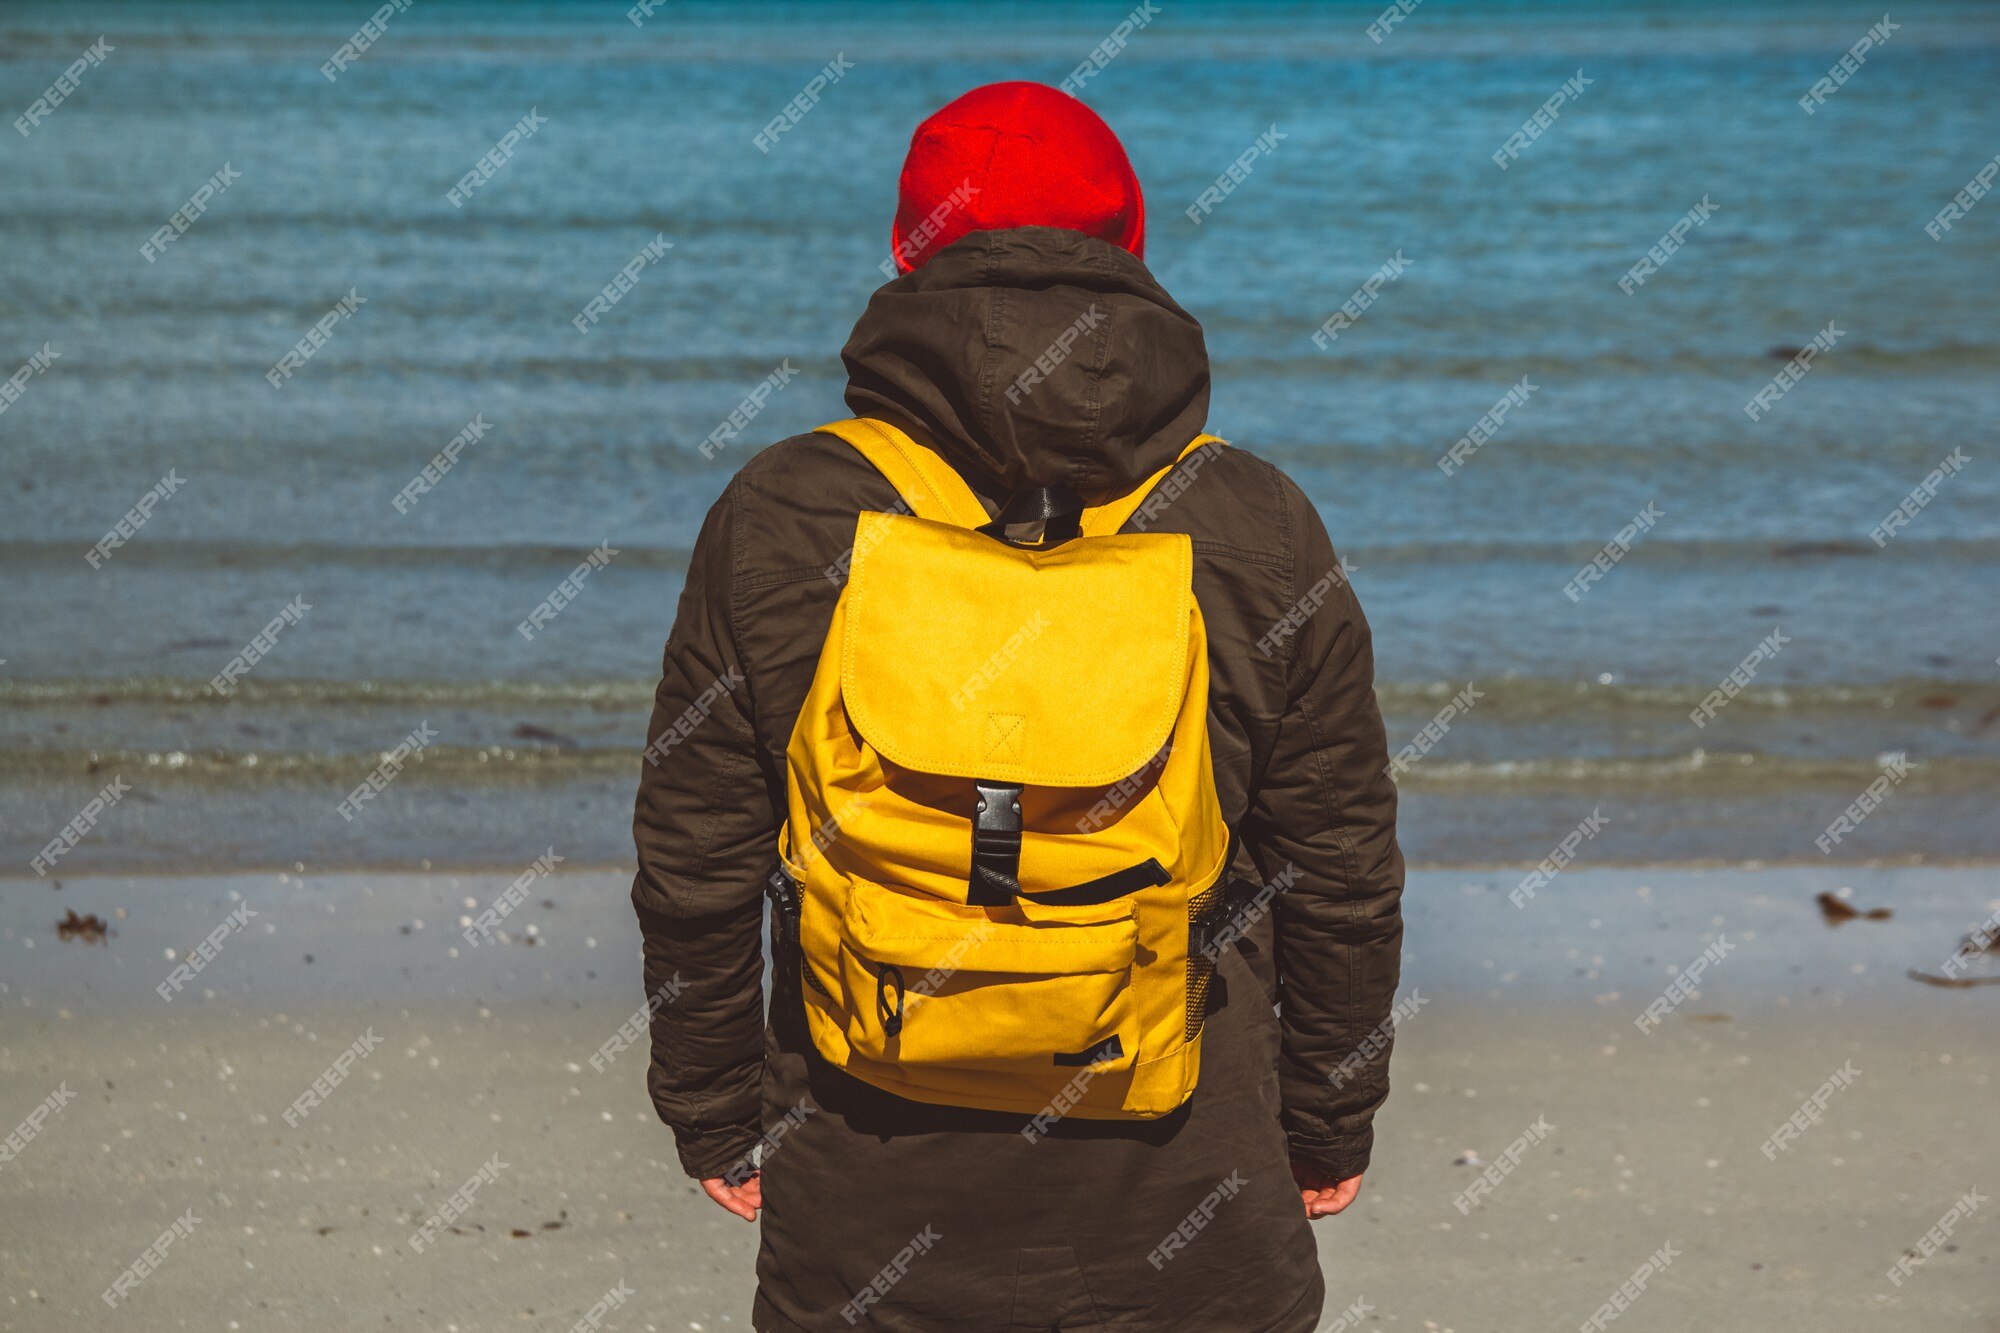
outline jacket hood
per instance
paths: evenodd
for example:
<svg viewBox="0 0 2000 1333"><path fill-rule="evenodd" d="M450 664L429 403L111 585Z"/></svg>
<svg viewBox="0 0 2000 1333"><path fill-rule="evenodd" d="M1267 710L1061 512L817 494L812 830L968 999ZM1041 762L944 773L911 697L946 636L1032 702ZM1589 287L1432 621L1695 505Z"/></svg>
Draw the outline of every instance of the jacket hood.
<svg viewBox="0 0 2000 1333"><path fill-rule="evenodd" d="M1123 491L1171 462L1205 425L1211 377L1201 327L1159 285L1139 258L1103 240L1057 228L1027 227L970 233L936 254L924 266L883 286L874 294L841 353L850 379L845 398L851 411L911 425L983 490L1000 497L1021 489L1064 483L1084 494Z"/></svg>

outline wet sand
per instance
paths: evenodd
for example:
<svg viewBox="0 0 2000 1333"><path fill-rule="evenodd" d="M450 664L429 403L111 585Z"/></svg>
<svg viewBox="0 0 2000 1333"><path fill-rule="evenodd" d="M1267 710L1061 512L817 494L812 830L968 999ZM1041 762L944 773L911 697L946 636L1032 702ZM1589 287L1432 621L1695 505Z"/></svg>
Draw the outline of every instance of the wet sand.
<svg viewBox="0 0 2000 1333"><path fill-rule="evenodd" d="M622 1282L633 1293L603 1321L606 1329L747 1329L756 1232L697 1196L643 1094L644 1044L590 1064L642 997L623 876L592 872L542 878L503 924L510 937L470 948L457 924L501 895L512 875L235 876L0 883L0 1134L59 1091L70 1096L0 1167L0 1329L568 1328ZM1886 1273L1968 1190L1991 1191L1999 987L1948 991L1909 981L1906 969L1937 972L1963 935L2000 904L2000 874L1973 869L1569 870L1520 909L1508 902L1522 872L1427 872L1412 876L1404 996L1422 1000L1399 1034L1394 1085L1361 1201L1317 1228L1329 1284L1325 1323L1364 1300L1361 1328L1474 1331L1578 1328L1662 1245L1675 1256L1617 1322L1636 1330L1916 1328L1991 1333L2000 1233L1983 1204L1898 1288ZM197 1218L115 1311L99 1297L154 1239L188 1213ZM1715 956L1699 989L1647 1035L1634 1022L1704 950ZM1860 1073L1826 1094L1824 1115L1771 1161L1759 1146L1845 1067ZM458 1188L498 1157L461 1218L418 1253L410 1236ZM283 1114L356 1039L373 1046L295 1127ZM212 959L170 1002L157 993L182 956L236 914ZM1856 907L1891 907L1892 919L1826 926L1814 895L1845 890ZM1479 1175L1526 1135L1517 1164L1467 1216L1453 1202ZM54 924L69 909L108 920L105 944L59 940Z"/></svg>

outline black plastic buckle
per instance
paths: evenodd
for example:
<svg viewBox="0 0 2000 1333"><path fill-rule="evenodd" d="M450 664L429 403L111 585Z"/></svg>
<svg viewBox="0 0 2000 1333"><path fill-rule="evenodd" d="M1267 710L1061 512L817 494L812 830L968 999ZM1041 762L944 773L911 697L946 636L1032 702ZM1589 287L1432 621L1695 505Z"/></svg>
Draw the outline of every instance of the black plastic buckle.
<svg viewBox="0 0 2000 1333"><path fill-rule="evenodd" d="M1010 906L1019 891L1019 864L1023 828L1021 804L1022 785L974 780L977 798L973 820L973 840L967 903L973 906Z"/></svg>
<svg viewBox="0 0 2000 1333"><path fill-rule="evenodd" d="M774 943L781 948L796 948L799 943L799 919L801 907L800 887L781 863L766 880L765 891L772 904L773 914L772 930Z"/></svg>

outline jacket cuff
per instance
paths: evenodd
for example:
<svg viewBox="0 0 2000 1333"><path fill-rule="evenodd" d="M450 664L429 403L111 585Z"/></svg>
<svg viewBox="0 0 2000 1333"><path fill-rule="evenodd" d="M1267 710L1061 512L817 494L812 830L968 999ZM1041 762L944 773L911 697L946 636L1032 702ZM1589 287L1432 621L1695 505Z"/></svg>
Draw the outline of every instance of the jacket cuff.
<svg viewBox="0 0 2000 1333"><path fill-rule="evenodd" d="M1288 1133L1288 1152L1293 1161L1318 1171L1335 1180L1344 1180L1363 1174L1371 1160L1373 1132L1371 1127L1357 1134L1334 1139L1314 1138Z"/></svg>
<svg viewBox="0 0 2000 1333"><path fill-rule="evenodd" d="M710 1127L694 1130L675 1130L677 1149L682 1168L689 1177L700 1180L727 1176L731 1170L749 1162L762 1136L760 1128L755 1122L746 1125Z"/></svg>

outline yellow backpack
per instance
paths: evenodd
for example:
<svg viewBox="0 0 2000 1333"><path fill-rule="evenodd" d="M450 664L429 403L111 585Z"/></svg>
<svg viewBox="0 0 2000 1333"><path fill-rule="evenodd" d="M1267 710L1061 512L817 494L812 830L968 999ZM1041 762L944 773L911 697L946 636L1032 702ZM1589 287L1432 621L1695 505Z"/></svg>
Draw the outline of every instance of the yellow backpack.
<svg viewBox="0 0 2000 1333"><path fill-rule="evenodd" d="M823 1057L869 1084L918 1102L1092 1119L1157 1118L1184 1104L1196 1085L1206 995L1232 843L1215 790L1209 747L1207 649L1187 534L1117 532L1171 466L1115 502L1082 512L1076 537L1033 546L1007 542L960 477L936 455L886 423L856 418L820 427L856 448L897 487L912 513L861 513L846 583L788 747L787 816L773 886L782 956L800 957L808 1030ZM1182 454L1222 441L1201 435Z"/></svg>

